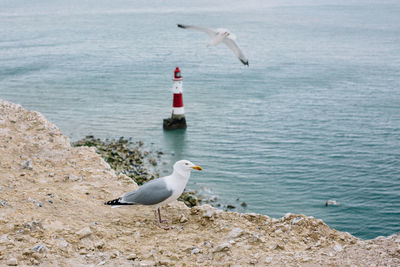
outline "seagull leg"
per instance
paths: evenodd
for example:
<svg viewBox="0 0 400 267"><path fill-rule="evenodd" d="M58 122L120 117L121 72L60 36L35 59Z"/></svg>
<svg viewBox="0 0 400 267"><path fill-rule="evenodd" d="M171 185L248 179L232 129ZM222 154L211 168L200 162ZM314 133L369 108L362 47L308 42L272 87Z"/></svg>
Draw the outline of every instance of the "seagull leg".
<svg viewBox="0 0 400 267"><path fill-rule="evenodd" d="M161 220L160 209L161 208L157 208L157 212L155 209L154 213L156 218L157 224L159 227L165 230L169 230L170 229L168 225L165 225L165 226L160 223L164 223L168 222L165 220Z"/></svg>
<svg viewBox="0 0 400 267"><path fill-rule="evenodd" d="M160 220L161 223L168 223L168 220L166 219L163 220L161 219L160 208L158 208L158 213Z"/></svg>

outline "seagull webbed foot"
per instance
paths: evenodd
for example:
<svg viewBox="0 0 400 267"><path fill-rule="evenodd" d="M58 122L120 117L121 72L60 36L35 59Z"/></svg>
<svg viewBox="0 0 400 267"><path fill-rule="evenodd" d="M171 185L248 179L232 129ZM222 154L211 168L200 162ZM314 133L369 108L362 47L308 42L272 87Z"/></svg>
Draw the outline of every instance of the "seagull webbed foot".
<svg viewBox="0 0 400 267"><path fill-rule="evenodd" d="M158 221L158 225L161 229L168 230L171 228L167 225L163 225L159 222Z"/></svg>
<svg viewBox="0 0 400 267"><path fill-rule="evenodd" d="M161 228L165 230L169 230L171 228L168 225L168 220L164 219L165 220L161 219L160 208L156 208L158 209L154 211L157 222L157 225ZM165 223L167 225L161 225Z"/></svg>

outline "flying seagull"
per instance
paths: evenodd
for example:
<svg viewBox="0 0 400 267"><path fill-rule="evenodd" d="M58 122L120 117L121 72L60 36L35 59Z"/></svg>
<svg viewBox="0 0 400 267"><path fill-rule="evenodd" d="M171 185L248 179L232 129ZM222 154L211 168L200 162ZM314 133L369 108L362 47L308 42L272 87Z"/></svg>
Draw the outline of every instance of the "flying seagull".
<svg viewBox="0 0 400 267"><path fill-rule="evenodd" d="M193 169L201 171L202 167L194 165L191 161L186 160L180 160L173 165L173 172L171 175L152 180L139 187L137 190L128 192L116 199L105 202L104 204L113 206L130 205L149 205L155 207L154 213L157 221L157 225L161 228L167 230L169 229L168 225L162 225L162 223L167 223L167 220L161 220L160 208L166 204L178 199L182 193L190 177L191 171Z"/></svg>
<svg viewBox="0 0 400 267"><path fill-rule="evenodd" d="M230 48L238 59L245 65L249 66L248 60L238 46L235 41L236 37L232 34L226 29L218 28L220 29L213 30L201 27L190 25L177 24L178 27L185 29L190 29L200 31L205 33L211 37L209 38L213 38L207 46L213 46L217 45L222 42Z"/></svg>

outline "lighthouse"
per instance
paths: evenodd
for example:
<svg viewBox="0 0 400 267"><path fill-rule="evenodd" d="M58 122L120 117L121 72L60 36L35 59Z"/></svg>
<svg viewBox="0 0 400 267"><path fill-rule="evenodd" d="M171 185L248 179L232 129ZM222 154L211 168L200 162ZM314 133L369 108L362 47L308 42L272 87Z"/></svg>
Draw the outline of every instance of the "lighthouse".
<svg viewBox="0 0 400 267"><path fill-rule="evenodd" d="M164 129L168 130L177 129L184 129L187 127L184 112L182 83L182 79L181 72L178 66L175 70L174 72L173 85L173 101L171 118L165 119L164 120L163 125Z"/></svg>

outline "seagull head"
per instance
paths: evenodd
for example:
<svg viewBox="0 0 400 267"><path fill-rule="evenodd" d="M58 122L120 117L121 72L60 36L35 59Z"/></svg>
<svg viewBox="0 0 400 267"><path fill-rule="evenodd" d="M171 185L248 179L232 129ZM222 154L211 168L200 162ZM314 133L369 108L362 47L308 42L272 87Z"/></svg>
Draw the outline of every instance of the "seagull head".
<svg viewBox="0 0 400 267"><path fill-rule="evenodd" d="M175 163L173 167L174 171L176 171L180 173L190 173L192 169L201 171L203 169L199 166L198 166L187 160L180 160Z"/></svg>

